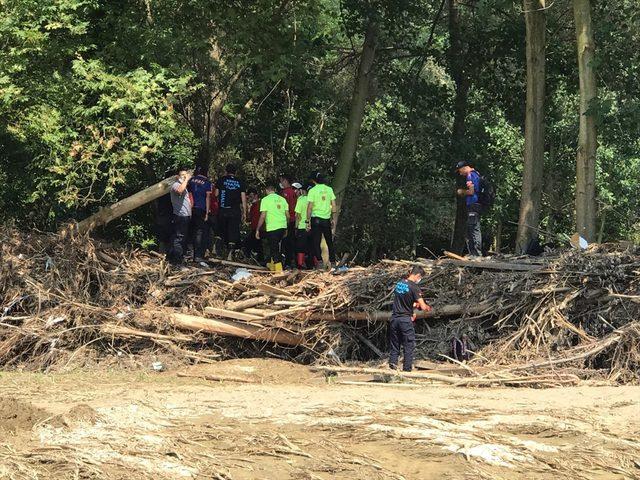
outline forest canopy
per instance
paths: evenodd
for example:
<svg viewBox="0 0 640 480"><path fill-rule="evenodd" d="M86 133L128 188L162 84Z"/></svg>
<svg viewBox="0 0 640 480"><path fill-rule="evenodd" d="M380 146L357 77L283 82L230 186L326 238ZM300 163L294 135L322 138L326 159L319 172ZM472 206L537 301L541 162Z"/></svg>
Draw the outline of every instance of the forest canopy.
<svg viewBox="0 0 640 480"><path fill-rule="evenodd" d="M640 12L633 0L585 1L421 0L250 0L0 0L0 181L1 220L27 228L54 229L69 219L80 219L163 178L168 170L205 165L218 175L230 161L238 164L247 183L259 188L284 171L302 180L313 170L325 171L343 200L337 238L340 249L371 259L386 255L425 255L456 243L456 179L452 168L459 159L469 161L495 185L497 202L483 220L489 248L514 250L519 219L522 225L523 176L529 144L538 163L529 164L541 180L534 230L544 242L559 243L576 231L576 167L584 138L595 142L595 196L592 241L639 240L640 234L638 188L640 175ZM144 206L110 225L103 234L131 243L149 245L152 235L152 208ZM536 49L542 47L544 89L538 97L544 132L525 141L528 90ZM589 13L593 39L589 57L580 65L580 8ZM597 84L597 94L581 104L581 77L587 69ZM354 165L339 169L352 156Z"/></svg>

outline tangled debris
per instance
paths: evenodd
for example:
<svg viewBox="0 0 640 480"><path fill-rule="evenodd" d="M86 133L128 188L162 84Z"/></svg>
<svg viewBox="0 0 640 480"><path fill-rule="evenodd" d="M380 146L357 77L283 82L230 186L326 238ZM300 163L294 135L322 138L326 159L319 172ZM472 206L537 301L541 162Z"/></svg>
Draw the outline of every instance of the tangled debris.
<svg viewBox="0 0 640 480"><path fill-rule="evenodd" d="M354 267L341 275L315 272L285 272L276 276L255 267L241 281L230 281L237 266L218 261L210 268L173 272L159 255L144 251L119 248L81 236L63 238L55 234L2 232L2 262L0 268L0 363L3 367L60 368L92 358L98 360L161 350L185 362L209 362L223 358L268 355L314 364L341 364L345 361L382 359L386 350L386 325L392 300L392 287L414 262L389 260L367 267ZM584 252L565 251L536 258L505 256L475 262L447 259L418 261L428 272L423 285L425 297L435 310L417 320L417 358L441 360L451 355L451 338L464 339L473 353L472 360L455 365L430 367L423 377L447 374L451 384L561 385L589 377L618 382L636 382L640 377L640 292L639 287L640 251L633 246L601 245Z"/></svg>

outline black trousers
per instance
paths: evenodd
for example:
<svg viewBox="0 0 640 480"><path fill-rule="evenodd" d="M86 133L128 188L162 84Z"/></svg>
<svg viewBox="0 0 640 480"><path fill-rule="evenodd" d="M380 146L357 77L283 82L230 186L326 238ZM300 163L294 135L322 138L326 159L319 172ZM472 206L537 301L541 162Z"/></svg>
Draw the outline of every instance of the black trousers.
<svg viewBox="0 0 640 480"><path fill-rule="evenodd" d="M282 256L281 245L283 239L287 231L286 229L280 229L265 233L269 242L270 252L270 258L273 263L281 263L283 258Z"/></svg>
<svg viewBox="0 0 640 480"><path fill-rule="evenodd" d="M204 258L205 252L209 243L209 226L206 220L206 211L195 207L192 212L191 223L191 227L193 235L194 258Z"/></svg>
<svg viewBox="0 0 640 480"><path fill-rule="evenodd" d="M261 239L255 239L255 230L250 230L246 237L244 241L244 252L247 257L251 257L255 253L257 262L262 262L264 258L263 248Z"/></svg>
<svg viewBox="0 0 640 480"><path fill-rule="evenodd" d="M316 217L312 217L310 221L311 223L311 233L313 249L313 254L320 262L322 258L321 247L321 241L323 236L324 236L329 252L329 261L334 264L335 260L335 255L331 225L331 221L328 219L323 219Z"/></svg>
<svg viewBox="0 0 640 480"><path fill-rule="evenodd" d="M475 204L467 207L467 247L470 255L475 256L481 256L482 254L481 216L481 209L480 205Z"/></svg>
<svg viewBox="0 0 640 480"><path fill-rule="evenodd" d="M389 365L393 368L397 367L401 345L404 351L403 366L404 371L412 371L413 358L415 346L415 330L413 322L410 317L392 317L389 327L389 336L390 350Z"/></svg>
<svg viewBox="0 0 640 480"><path fill-rule="evenodd" d="M219 212L218 221L218 225L223 244L226 246L238 246L240 241L240 229L242 216L240 208L235 208L223 209L221 208Z"/></svg>
<svg viewBox="0 0 640 480"><path fill-rule="evenodd" d="M287 235L283 242L283 248L286 259L287 264L293 266L295 265L296 243L296 233L295 222L289 222L287 228Z"/></svg>
<svg viewBox="0 0 640 480"><path fill-rule="evenodd" d="M297 254L303 253L306 255L310 255L311 251L311 237L310 232L307 232L306 229L296 229L295 234L295 249Z"/></svg>
<svg viewBox="0 0 640 480"><path fill-rule="evenodd" d="M173 215L172 226L173 229L172 234L171 247L167 255L169 262L176 265L182 264L184 257L184 253L186 249L186 243L189 231L190 217Z"/></svg>
<svg viewBox="0 0 640 480"><path fill-rule="evenodd" d="M208 219L209 227L209 236L208 247L211 253L219 254L221 247L221 238L219 228L219 219L217 214L210 214Z"/></svg>
<svg viewBox="0 0 640 480"><path fill-rule="evenodd" d="M160 253L167 253L171 248L171 242L173 233L172 218L171 216L159 216L156 221L155 227L155 231L158 243L158 248Z"/></svg>

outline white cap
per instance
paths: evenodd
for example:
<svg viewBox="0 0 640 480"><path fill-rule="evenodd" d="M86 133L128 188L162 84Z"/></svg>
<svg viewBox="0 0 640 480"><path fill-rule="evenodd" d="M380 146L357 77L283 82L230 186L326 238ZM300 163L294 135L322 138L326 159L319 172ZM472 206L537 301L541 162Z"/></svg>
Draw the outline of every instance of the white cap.
<svg viewBox="0 0 640 480"><path fill-rule="evenodd" d="M302 187L301 183L295 182L291 184L294 189L301 189Z"/></svg>

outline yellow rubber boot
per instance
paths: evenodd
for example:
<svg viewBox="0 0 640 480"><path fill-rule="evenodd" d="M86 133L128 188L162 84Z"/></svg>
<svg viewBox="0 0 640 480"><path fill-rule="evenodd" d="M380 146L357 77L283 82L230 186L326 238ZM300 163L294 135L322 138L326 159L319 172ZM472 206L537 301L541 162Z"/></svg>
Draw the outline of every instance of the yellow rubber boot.
<svg viewBox="0 0 640 480"><path fill-rule="evenodd" d="M272 270L276 273L281 273L283 270L283 266L281 262L279 262L274 264L274 270Z"/></svg>
<svg viewBox="0 0 640 480"><path fill-rule="evenodd" d="M270 272L274 272L275 270L275 264L271 261L267 263L267 266Z"/></svg>

